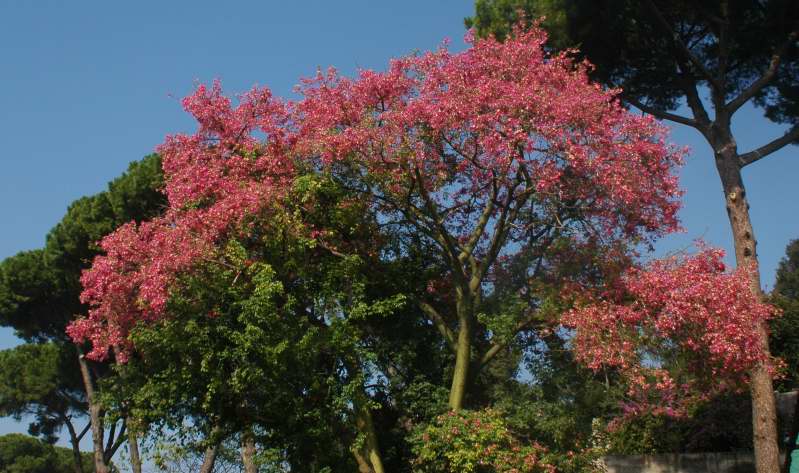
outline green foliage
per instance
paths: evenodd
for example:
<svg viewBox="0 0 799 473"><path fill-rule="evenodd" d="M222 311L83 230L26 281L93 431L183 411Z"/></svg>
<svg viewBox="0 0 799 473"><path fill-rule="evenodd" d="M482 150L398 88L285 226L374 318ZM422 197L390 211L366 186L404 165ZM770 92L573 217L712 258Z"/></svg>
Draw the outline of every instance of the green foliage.
<svg viewBox="0 0 799 473"><path fill-rule="evenodd" d="M585 452L579 455L571 452L560 455L552 454L536 442L526 444L520 441L511 431L505 421L502 413L492 409L486 409L479 411L469 411L449 412L437 417L428 425L415 433L412 441L416 458L414 462L414 472L467 472L480 473L503 472L544 472L593 471L591 459Z"/></svg>
<svg viewBox="0 0 799 473"><path fill-rule="evenodd" d="M32 415L36 419L29 427L30 434L40 435L53 443L56 439L56 433L73 414L82 415L86 409L85 399L77 373L74 347L51 342L43 344L25 344L9 349L0 351L0 416L12 416L18 420L24 415Z"/></svg>
<svg viewBox="0 0 799 473"><path fill-rule="evenodd" d="M799 240L794 240L786 247L786 255L780 263L777 271L776 284L771 296L772 301L782 310L782 315L771 321L770 346L773 355L781 358L786 364L785 374L784 378L776 380L778 389L786 391L799 387Z"/></svg>
<svg viewBox="0 0 799 473"><path fill-rule="evenodd" d="M72 463L73 454L71 450L53 446L35 438L20 434L7 434L0 437L0 470L4 473L75 473ZM83 471L87 473L94 471L91 453L82 453L84 469Z"/></svg>

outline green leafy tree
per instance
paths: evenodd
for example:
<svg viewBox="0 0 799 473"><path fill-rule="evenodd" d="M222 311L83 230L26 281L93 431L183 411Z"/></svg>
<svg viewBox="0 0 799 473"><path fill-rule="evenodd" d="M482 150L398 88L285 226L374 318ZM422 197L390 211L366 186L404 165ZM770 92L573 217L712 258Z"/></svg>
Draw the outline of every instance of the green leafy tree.
<svg viewBox="0 0 799 473"><path fill-rule="evenodd" d="M799 142L799 4L791 0L691 1L637 0L476 0L475 17L466 18L466 25L475 28L479 35L493 34L501 38L509 34L522 15L529 19L547 16L544 25L551 34L551 42L557 49L580 47L580 53L597 66L593 75L608 86L621 88L621 100L655 117L696 128L712 148L725 199L732 230L737 265L758 268L756 242L741 170L789 144ZM752 372L753 425L757 472L779 472L776 412L771 378L764 366ZM732 129L733 116L747 102L763 108L767 120L788 125L787 132L747 152L739 151ZM751 276L752 291L761 294L760 274L755 270ZM762 327L762 344L767 345L767 327ZM684 103L690 115L681 115L677 109ZM706 90L710 99L702 99Z"/></svg>
<svg viewBox="0 0 799 473"><path fill-rule="evenodd" d="M408 415L393 402L399 388L429 378L443 383L444 375L427 354L442 348L433 328L426 325L419 313L410 318L404 291L412 290L418 279L413 278L424 258L407 255L382 261L377 256L392 251L390 237L380 233L372 215L345 190L325 176L311 173L296 178L290 208L267 219L253 218L184 275L174 287L163 320L139 324L130 335L134 349L128 362L116 370L125 381L104 390L116 398L105 404L122 406L127 402L134 417L163 432L169 431L204 440L196 448L212 448L231 438L252 439L258 446L278 449L291 471L350 470L385 472L379 445L387 437L394 465L408 459L409 448L396 428ZM328 228L325 239L309 236L308 228ZM378 428L373 413L379 411L381 420L390 419L391 428Z"/></svg>

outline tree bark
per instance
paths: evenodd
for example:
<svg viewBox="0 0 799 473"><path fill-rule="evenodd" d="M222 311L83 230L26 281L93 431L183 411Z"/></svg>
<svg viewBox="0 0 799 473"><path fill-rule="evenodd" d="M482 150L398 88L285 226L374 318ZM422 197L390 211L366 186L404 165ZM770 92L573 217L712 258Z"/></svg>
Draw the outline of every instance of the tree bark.
<svg viewBox="0 0 799 473"><path fill-rule="evenodd" d="M128 447L130 455L130 460L132 471L134 473L142 473L142 466L138 448L137 437L136 433L133 429L129 427L127 433L128 439ZM132 424L128 420L128 425Z"/></svg>
<svg viewBox="0 0 799 473"><path fill-rule="evenodd" d="M204 455L202 464L200 468L199 473L211 473L214 467L219 445L217 443L206 448Z"/></svg>
<svg viewBox="0 0 799 473"><path fill-rule="evenodd" d="M368 406L364 403L356 403L355 407L356 411L356 428L364 437L362 452L354 452L356 460L359 464L359 470L364 470L364 463L369 463L365 466L368 467L367 473L385 473L380 452L371 412Z"/></svg>
<svg viewBox="0 0 799 473"><path fill-rule="evenodd" d="M254 438L251 431L245 431L242 435L241 456L244 467L245 473L257 473L258 469L255 463L256 446Z"/></svg>
<svg viewBox="0 0 799 473"><path fill-rule="evenodd" d="M89 412L92 429L93 450L95 467L95 473L110 473L108 466L105 460L103 441L104 435L104 429L102 415L102 410L95 396L94 383L92 379L88 364L80 347L76 344L79 365L86 394L89 405Z"/></svg>
<svg viewBox="0 0 799 473"><path fill-rule="evenodd" d="M457 313L459 321L459 325L456 346L456 359L449 398L449 406L451 410L457 411L463 408L464 401L469 378L469 372L471 364L471 352L473 325L472 306L469 300L469 296L468 291L458 287L457 292Z"/></svg>
<svg viewBox="0 0 799 473"><path fill-rule="evenodd" d="M763 298L756 248L756 242L751 222L745 188L743 183L736 143L727 129L721 139L713 143L716 165L723 188L728 216L732 230L737 267L750 267L751 283L751 291ZM760 473L780 473L780 468L777 427L776 405L771 375L767 366L760 364L751 371L751 387L753 422L753 435L756 471ZM768 330L763 324L758 328L761 346L765 353L769 354Z"/></svg>

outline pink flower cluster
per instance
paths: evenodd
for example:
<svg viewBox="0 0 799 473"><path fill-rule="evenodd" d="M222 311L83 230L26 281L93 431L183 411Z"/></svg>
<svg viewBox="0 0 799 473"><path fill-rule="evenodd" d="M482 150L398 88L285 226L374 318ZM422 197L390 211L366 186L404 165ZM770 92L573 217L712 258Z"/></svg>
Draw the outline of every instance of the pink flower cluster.
<svg viewBox="0 0 799 473"><path fill-rule="evenodd" d="M605 233L624 236L658 234L676 230L680 193L674 169L681 163L682 152L664 144L665 130L650 117L635 116L623 109L616 98L617 91L604 90L587 79L588 64L574 63L567 53L549 57L544 51L545 32L535 27L504 42L487 39L472 40L470 49L454 55L445 49L395 60L386 72L362 71L357 79L345 79L332 70L302 84L303 100L297 104L299 141L303 154L321 156L325 162L354 162L373 178L383 178L382 192L392 193L400 199L425 193L444 209L443 224L465 236L473 229L480 213L491 202L495 203L494 215L502 213L505 197L534 196L541 207L580 206L581 218L591 220Z"/></svg>
<svg viewBox="0 0 799 473"><path fill-rule="evenodd" d="M93 348L88 356L94 359L105 359L114 348L118 361L124 361L129 353L128 333L136 323L156 320L164 314L172 285L180 274L189 270L199 261L213 257L216 242L249 219L264 212L277 203L293 178L294 168L288 153L287 111L283 103L273 100L268 90L254 90L242 96L235 108L222 93L218 82L211 89L201 86L183 101L184 108L196 118L199 126L195 134L170 136L158 150L162 154L169 205L163 216L141 224L127 223L103 239L100 244L104 254L95 258L92 267L83 274L81 279L84 289L80 299L90 307L87 317L77 319L66 330L74 341L90 340ZM265 139L256 139L255 133L265 134Z"/></svg>
<svg viewBox="0 0 799 473"><path fill-rule="evenodd" d="M628 408L637 410L652 393L657 393L659 406L671 412L679 412L681 401L699 395L691 389L701 389L694 381L705 380L700 396L708 396L746 381L748 371L761 362L771 366L770 356L761 349L759 326L776 315L776 308L762 301L752 290L747 267L727 273L723 260L723 250L703 248L697 255L656 260L643 269L629 269L613 290L564 315L561 322L575 330L573 344L577 359L592 369L614 368L625 374L630 384L630 394L634 401ZM679 355L689 373L671 373L657 366L660 360ZM677 384L677 376L684 381Z"/></svg>

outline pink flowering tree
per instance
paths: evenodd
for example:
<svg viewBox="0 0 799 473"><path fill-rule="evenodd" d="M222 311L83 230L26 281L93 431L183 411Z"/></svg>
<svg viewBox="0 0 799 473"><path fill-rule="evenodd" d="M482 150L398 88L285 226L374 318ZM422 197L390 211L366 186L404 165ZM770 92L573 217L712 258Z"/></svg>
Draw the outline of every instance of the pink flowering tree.
<svg viewBox="0 0 799 473"><path fill-rule="evenodd" d="M630 416L646 412L658 415L679 416L694 402L708 399L721 392L746 387L750 370L759 364L775 367L767 352L762 349L756 328L775 315L775 308L764 303L749 290L749 276L746 267L730 272L725 271L722 251L702 247L700 252L691 256L676 256L652 262L645 267L630 269L610 288L587 299L563 316L563 322L576 330L572 342L577 360L595 370L610 369L618 371L629 382L624 414Z"/></svg>
<svg viewBox="0 0 799 473"><path fill-rule="evenodd" d="M428 294L416 301L447 342L456 358L448 404L455 411L463 406L470 379L521 332L540 319L544 296L527 291L524 309L493 318L484 307L511 263L530 280L542 277L564 253L561 246L611 248L620 243L646 242L678 228L679 191L675 171L682 154L665 143L664 130L650 118L632 115L618 104L617 91L604 90L587 79L588 64L574 62L568 54L548 55L543 48L547 35L536 27L501 43L491 39L469 39L471 47L459 54L444 50L393 60L386 72L362 71L355 80L342 77L332 70L302 84L303 99L295 107L298 134L297 151L314 158L347 185L361 192L388 225L394 225L400 233L430 241L446 272L429 284Z"/></svg>
<svg viewBox="0 0 799 473"><path fill-rule="evenodd" d="M610 364L638 379L634 386L645 387L653 383L664 393L682 390L684 382L640 363L647 352L676 345L710 357L714 371L697 363L697 375L739 374L759 353L735 354L752 345L751 321L766 318L770 311L739 294L740 275L722 273L716 252L627 272L613 292L597 293L630 259L628 248L652 243L659 236L677 230L680 192L675 172L683 153L665 142L665 130L651 118L631 114L618 103L616 90L605 90L587 80L588 64L573 61L569 54L548 55L543 48L547 36L536 27L501 43L491 39L469 39L471 46L459 54L441 50L394 60L385 72L363 71L350 80L332 70L302 83L298 103L281 102L263 88L244 94L236 105L222 95L219 85L201 86L183 104L199 123L197 133L169 137L161 148L169 207L161 218L139 225L127 224L101 242L104 253L83 276L83 301L91 307L88 315L69 326L72 339L92 341L94 359L106 358L112 350L122 362L132 349L128 335L134 324L162 319L180 276L216 258L225 241L246 238L262 222L291 215L303 235L333 255L347 257L338 245L347 243L335 230L303 221L301 212L290 212L289 191L300 171L325 174L370 212L378 226L391 229L400 247L394 254L410 254L419 244L431 249L441 271L414 300L455 356L448 405L454 412L464 407L469 385L483 367L517 340L520 333L554 328L552 297L586 301L565 319L576 331L575 346L585 362ZM512 307L495 307L509 285L514 292ZM587 262L589 271L568 272L567 268Z"/></svg>

